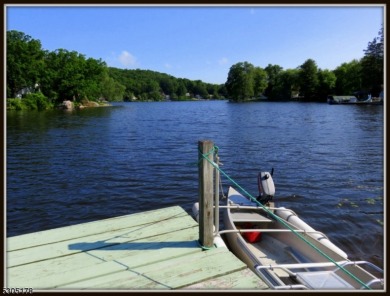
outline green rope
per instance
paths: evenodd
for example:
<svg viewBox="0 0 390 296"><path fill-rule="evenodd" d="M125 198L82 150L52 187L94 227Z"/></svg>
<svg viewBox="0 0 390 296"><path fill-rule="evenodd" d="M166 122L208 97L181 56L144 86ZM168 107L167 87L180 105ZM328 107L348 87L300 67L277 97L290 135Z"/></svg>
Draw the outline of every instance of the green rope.
<svg viewBox="0 0 390 296"><path fill-rule="evenodd" d="M200 149L199 150L199 154L203 155L201 159L200 157L198 161L198 166L202 160L202 159L203 158L204 158L208 160L210 163L210 159L207 157L211 154L215 154L214 155L218 154L218 149L220 149L216 146L213 146L213 147L210 151L205 154L204 155ZM212 165L216 165L215 163Z"/></svg>
<svg viewBox="0 0 390 296"><path fill-rule="evenodd" d="M200 240L197 240L199 246L204 250L210 250L216 248L214 246L212 247L207 247L201 244Z"/></svg>
<svg viewBox="0 0 390 296"><path fill-rule="evenodd" d="M242 187L235 181L226 173L214 162L207 157L212 153L219 150L218 146L214 146L208 153L204 154L200 153L204 159L205 159L227 178L237 187L248 197L249 197L251 201L255 202L257 205L261 206L264 211L265 211L281 223L290 230L301 239L327 259L334 264L348 275L355 280L360 284L366 288L371 290L372 289L350 272L340 265L329 256L319 249L305 238L301 234L297 232L287 224L284 220L273 213L262 204L254 197ZM200 158L199 162L202 160Z"/></svg>

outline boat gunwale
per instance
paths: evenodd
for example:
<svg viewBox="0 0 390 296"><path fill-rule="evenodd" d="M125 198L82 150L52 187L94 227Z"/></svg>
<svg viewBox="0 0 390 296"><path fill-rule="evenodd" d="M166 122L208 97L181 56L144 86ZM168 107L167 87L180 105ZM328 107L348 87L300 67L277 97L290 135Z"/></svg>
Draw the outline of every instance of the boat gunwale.
<svg viewBox="0 0 390 296"><path fill-rule="evenodd" d="M248 245L252 245L255 246L255 243L251 243L246 241L241 234L247 232L268 232L271 238L275 239L284 245L285 243L272 235L272 233L292 233L296 230L286 229L266 229L257 228L249 229L237 229L236 224L232 216L231 210L238 209L249 210L253 210L256 212L267 212L265 207L255 206L251 207L247 206L236 207L229 195L227 199L227 206L224 206L228 218L228 222L233 229L220 231L221 234L231 235L235 235L237 239L237 243L243 247L242 250L252 263L259 263L252 266L247 265L252 269L265 281L274 289L286 289L287 286L295 286L302 290L301 283L294 285L285 284L279 275L273 272L272 268L283 264L269 265L269 266L262 264L249 248ZM354 270L365 273L367 277L373 278L367 282L369 283L379 282L383 285L383 278L375 276L366 270L359 266L353 263L355 262L343 257L342 263L351 266ZM307 263L302 263L296 258L293 259L297 262L293 265L298 266L293 269L298 269L307 268ZM338 261L334 262L331 261L323 263L330 266L329 268L333 266L338 270L343 269L338 266ZM296 232L300 232L306 234L312 231L297 229ZM267 275L271 277L274 282L272 284L263 272L267 272ZM282 224L279 220L273 219L272 222L282 226ZM306 236L312 241L319 242L318 240L308 235ZM357 262L362 262L370 264L379 269L380 268L371 263L366 261L354 261ZM283 208L273 208L275 209L286 210L291 212L296 215L293 211L282 207ZM265 221L252 221L255 223L261 224ZM350 278L347 277L346 283L351 284ZM266 266L261 268L262 272L256 268L258 266ZM311 232L319 233L327 238L323 233L316 231ZM239 223L251 222L249 221L236 221ZM328 250L335 252L325 246L321 246ZM291 223L280 217L282 219L290 225ZM237 192L241 197L245 198L241 194ZM278 286L277 282L283 284ZM353 289L358 289L355 285ZM364 288L363 284L360 288ZM312 263L316 263L314 260ZM304 285L304 287L309 288Z"/></svg>

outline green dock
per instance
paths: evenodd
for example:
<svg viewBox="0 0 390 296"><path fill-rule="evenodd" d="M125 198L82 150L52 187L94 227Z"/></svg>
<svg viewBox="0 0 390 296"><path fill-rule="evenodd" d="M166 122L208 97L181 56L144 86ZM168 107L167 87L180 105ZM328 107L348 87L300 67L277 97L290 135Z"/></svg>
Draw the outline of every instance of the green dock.
<svg viewBox="0 0 390 296"><path fill-rule="evenodd" d="M6 275L6 288L32 288L36 291L53 289L70 291L79 290L243 290L265 290L269 287L262 281L226 248L212 248L204 251L199 244L199 225L184 209L178 206L166 208L96 221L49 230L7 238Z"/></svg>

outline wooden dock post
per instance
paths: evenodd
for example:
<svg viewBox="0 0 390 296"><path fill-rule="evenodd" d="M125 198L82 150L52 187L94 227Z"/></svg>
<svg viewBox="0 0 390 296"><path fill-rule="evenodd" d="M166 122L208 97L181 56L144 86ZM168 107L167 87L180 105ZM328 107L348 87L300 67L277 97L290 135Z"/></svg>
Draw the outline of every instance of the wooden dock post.
<svg viewBox="0 0 390 296"><path fill-rule="evenodd" d="M198 141L199 160L200 158L199 167L199 241L202 246L206 248L211 248L213 245L213 219L214 221L213 212L213 193L214 189L213 182L213 173L214 169L211 163L201 155L206 155L213 162L213 153L210 153L214 146L213 142L208 140Z"/></svg>
<svg viewBox="0 0 390 296"><path fill-rule="evenodd" d="M220 193L219 189L220 183L220 173L218 168L220 163L218 154L216 154L215 157L215 161L213 161L217 164L217 168L215 170L215 178L214 185L215 189L214 196L214 220L215 230L215 234L218 234L219 230L219 197Z"/></svg>

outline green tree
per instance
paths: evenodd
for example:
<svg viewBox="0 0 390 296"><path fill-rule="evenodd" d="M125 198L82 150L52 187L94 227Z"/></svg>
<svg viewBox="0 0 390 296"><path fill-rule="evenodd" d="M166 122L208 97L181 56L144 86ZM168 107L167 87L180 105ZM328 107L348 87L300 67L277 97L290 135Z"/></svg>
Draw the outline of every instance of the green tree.
<svg viewBox="0 0 390 296"><path fill-rule="evenodd" d="M101 94L101 88L100 84L104 76L105 66L104 62L93 59L92 58L86 59L85 56L74 51L71 52L64 49L60 49L48 53L45 60L46 66L45 74L42 85L42 90L46 95L51 96L58 101L69 100L80 100L86 98L93 100L97 99Z"/></svg>
<svg viewBox="0 0 390 296"><path fill-rule="evenodd" d="M373 39L373 41L368 43L367 49L364 50L365 54L361 61L362 67L362 84L365 89L371 92L373 96L378 96L383 86L384 76L384 32L382 27L379 32L377 37Z"/></svg>
<svg viewBox="0 0 390 296"><path fill-rule="evenodd" d="M181 98L185 97L186 93L187 93L187 89L185 85L185 82L181 79L179 79L178 83L177 94L178 98Z"/></svg>
<svg viewBox="0 0 390 296"><path fill-rule="evenodd" d="M279 100L289 100L299 94L299 69L287 69L277 74L274 84L273 88L272 93L273 98Z"/></svg>
<svg viewBox="0 0 390 296"><path fill-rule="evenodd" d="M268 65L264 70L266 71L267 75L267 88L266 88L264 93L269 99L273 99L278 98L278 94L276 92L275 86L277 85L279 77L283 69L281 66L268 64Z"/></svg>
<svg viewBox="0 0 390 296"><path fill-rule="evenodd" d="M145 85L144 93L147 95L149 100L158 101L159 101L163 99L163 95L161 93L160 87L159 83L155 80L149 80Z"/></svg>
<svg viewBox="0 0 390 296"><path fill-rule="evenodd" d="M160 86L165 95L172 95L176 92L178 85L177 81L167 75L166 77L162 77L160 80Z"/></svg>
<svg viewBox="0 0 390 296"><path fill-rule="evenodd" d="M226 83L225 84L228 93L228 97L232 100L238 102L248 100L254 96L254 85L253 74L254 66L247 62L239 62L232 66L229 71Z"/></svg>
<svg viewBox="0 0 390 296"><path fill-rule="evenodd" d="M207 84L207 91L211 99L221 99L222 95L223 94L219 93L220 87L219 85L213 84Z"/></svg>
<svg viewBox="0 0 390 296"><path fill-rule="evenodd" d="M113 78L109 76L107 69L106 70L103 75L100 85L101 89L100 92L102 97L108 101L121 101L124 99L125 91L125 86L124 86L118 82Z"/></svg>
<svg viewBox="0 0 390 296"><path fill-rule="evenodd" d="M255 67L253 70L253 78L254 96L257 97L258 97L263 94L268 85L267 78L267 72L263 69L259 67Z"/></svg>
<svg viewBox="0 0 390 296"><path fill-rule="evenodd" d="M194 91L195 96L199 96L204 99L208 99L209 94L206 87L206 84L204 83L200 80L196 80L193 89L193 93Z"/></svg>
<svg viewBox="0 0 390 296"><path fill-rule="evenodd" d="M333 93L335 88L336 82L336 76L333 71L319 69L318 74L318 86L317 91L318 99L325 102L327 98L328 95Z"/></svg>
<svg viewBox="0 0 390 296"><path fill-rule="evenodd" d="M44 52L41 47L41 42L38 40L32 39L32 37L18 31L13 30L11 31L7 31L7 40L6 61L7 65L6 69L7 81L7 97L14 98L18 92L24 88L33 88L38 84L40 84L40 74L44 66L43 60Z"/></svg>
<svg viewBox="0 0 390 296"><path fill-rule="evenodd" d="M228 96L228 92L226 88L226 85L224 84L222 84L218 86L218 93L221 98L227 98Z"/></svg>
<svg viewBox="0 0 390 296"><path fill-rule="evenodd" d="M106 68L106 64L102 60L98 60L91 58L84 60L84 55L79 55L80 63L85 65L81 70L80 76L82 77L82 81L80 84L80 88L79 93L81 97L90 99L91 100L95 100L99 98L102 94L101 89L101 82L104 76Z"/></svg>
<svg viewBox="0 0 390 296"><path fill-rule="evenodd" d="M186 88L188 93L190 93L190 96L193 96L194 94L195 82L188 79L183 79L183 82Z"/></svg>
<svg viewBox="0 0 390 296"><path fill-rule="evenodd" d="M7 109L12 110L44 110L49 109L53 107L53 105L50 100L46 97L40 92L38 90L38 92L26 94L24 98L23 99L15 98L11 98L7 99Z"/></svg>
<svg viewBox="0 0 390 296"><path fill-rule="evenodd" d="M359 61L355 59L348 63L344 63L337 67L333 72L336 76L335 91L336 95L352 95L354 92L362 89L362 66Z"/></svg>
<svg viewBox="0 0 390 296"><path fill-rule="evenodd" d="M305 101L310 101L319 99L318 98L317 90L318 88L319 82L317 73L318 71L317 66L315 61L311 59L307 59L299 68L300 69L299 76L299 81L300 91L301 95L303 95Z"/></svg>
<svg viewBox="0 0 390 296"><path fill-rule="evenodd" d="M26 95L26 97L23 101L28 107L28 109L35 110L43 110L50 109L52 106L51 102L40 92L35 92L37 93L33 93Z"/></svg>

